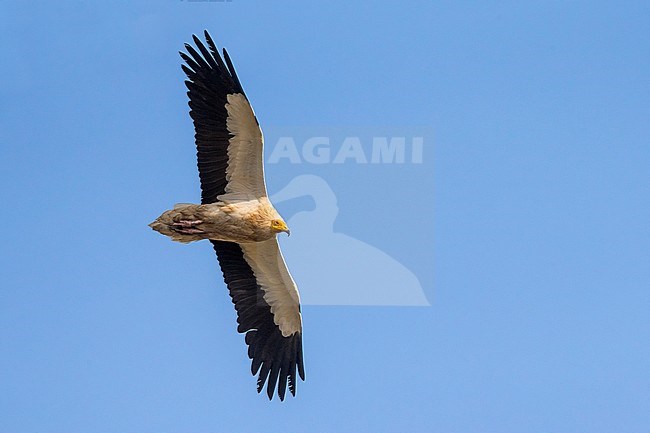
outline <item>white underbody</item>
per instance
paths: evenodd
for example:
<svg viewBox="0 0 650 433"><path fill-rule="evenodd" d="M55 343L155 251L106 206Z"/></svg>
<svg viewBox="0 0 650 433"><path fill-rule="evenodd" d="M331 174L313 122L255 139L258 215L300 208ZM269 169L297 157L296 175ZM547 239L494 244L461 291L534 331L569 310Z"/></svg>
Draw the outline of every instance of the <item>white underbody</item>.
<svg viewBox="0 0 650 433"><path fill-rule="evenodd" d="M227 129L232 135L229 141L226 175L227 184L224 192L215 203L202 205L192 204L179 204L164 213L149 226L176 241L186 243L204 239L235 242L240 245L245 260L252 270L265 300L272 312L274 322L279 328L283 336L287 337L302 330L298 290L287 268L276 238L277 230L272 229L272 221L282 219L267 197L264 181L263 158L263 136L250 105L244 94L228 94L227 99Z"/></svg>

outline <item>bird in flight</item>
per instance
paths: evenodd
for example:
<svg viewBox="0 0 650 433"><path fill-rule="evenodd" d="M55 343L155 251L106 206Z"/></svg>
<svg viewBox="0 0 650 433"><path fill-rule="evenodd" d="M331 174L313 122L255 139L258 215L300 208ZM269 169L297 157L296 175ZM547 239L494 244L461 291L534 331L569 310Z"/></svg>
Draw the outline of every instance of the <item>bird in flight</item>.
<svg viewBox="0 0 650 433"><path fill-rule="evenodd" d="M244 333L253 375L257 375L257 392L261 392L265 385L269 399L273 398L276 387L279 398L283 401L287 386L294 397L296 389L296 372L303 381L302 323L298 290L283 259L276 236L280 233L290 234L289 228L267 197L263 165L263 135L248 99L243 90L228 53L223 49L223 60L209 33L204 31L207 47L193 34L195 48L185 43L187 53L181 52L189 98L190 114L194 124L201 192L201 204L178 204L158 217L149 226L175 241L186 243L206 239L212 243L237 313L238 332Z"/></svg>

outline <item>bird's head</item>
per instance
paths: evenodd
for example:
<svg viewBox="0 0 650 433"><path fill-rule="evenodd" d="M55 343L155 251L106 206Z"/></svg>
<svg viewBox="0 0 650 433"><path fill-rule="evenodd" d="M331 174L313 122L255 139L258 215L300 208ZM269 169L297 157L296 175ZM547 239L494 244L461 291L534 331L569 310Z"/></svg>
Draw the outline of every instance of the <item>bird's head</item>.
<svg viewBox="0 0 650 433"><path fill-rule="evenodd" d="M275 219L271 221L271 228L274 232L278 233L280 232L284 232L290 235L290 231L288 227L284 221L280 219Z"/></svg>

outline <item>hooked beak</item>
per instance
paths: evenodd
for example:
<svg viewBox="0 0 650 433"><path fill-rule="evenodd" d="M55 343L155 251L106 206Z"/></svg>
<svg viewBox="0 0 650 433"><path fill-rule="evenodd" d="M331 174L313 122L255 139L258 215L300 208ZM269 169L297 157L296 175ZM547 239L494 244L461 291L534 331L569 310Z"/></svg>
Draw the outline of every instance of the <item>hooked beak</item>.
<svg viewBox="0 0 650 433"><path fill-rule="evenodd" d="M276 233L283 232L287 233L289 237L290 236L290 232L289 228L284 221L274 221L272 227L275 232L276 230Z"/></svg>

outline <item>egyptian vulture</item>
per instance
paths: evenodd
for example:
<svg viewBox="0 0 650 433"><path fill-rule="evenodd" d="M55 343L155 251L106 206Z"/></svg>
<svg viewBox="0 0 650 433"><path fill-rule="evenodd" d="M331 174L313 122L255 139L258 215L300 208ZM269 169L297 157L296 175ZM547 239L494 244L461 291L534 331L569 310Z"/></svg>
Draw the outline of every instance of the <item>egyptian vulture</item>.
<svg viewBox="0 0 650 433"><path fill-rule="evenodd" d="M244 333L253 375L257 375L257 391L261 392L266 384L268 398L272 399L276 386L279 398L283 401L287 385L294 397L296 389L296 372L303 381L302 324L298 291L281 254L276 235L283 232L290 233L286 224L267 197L263 167L263 135L248 99L243 90L228 53L223 49L223 60L210 36L205 30L206 47L194 34L193 39L197 49L185 43L186 53L179 53L185 63L181 66L188 78L185 82L188 89L190 112L194 125L201 190L201 204L179 204L159 217L149 226L176 241L185 243L206 239L212 243L237 313L238 332Z"/></svg>

